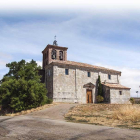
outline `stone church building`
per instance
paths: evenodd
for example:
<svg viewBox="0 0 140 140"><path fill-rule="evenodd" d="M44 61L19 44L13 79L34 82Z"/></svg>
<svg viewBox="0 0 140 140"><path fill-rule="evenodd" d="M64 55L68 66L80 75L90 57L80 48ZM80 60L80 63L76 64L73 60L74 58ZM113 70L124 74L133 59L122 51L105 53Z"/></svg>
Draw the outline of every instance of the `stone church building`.
<svg viewBox="0 0 140 140"><path fill-rule="evenodd" d="M74 102L81 103L95 103L97 102L96 98L97 94L97 81L99 74L101 79L102 84L104 97L104 101L110 103L125 103L129 101L130 97L130 88L123 86L120 84L120 80L121 72L115 70L83 63L76 62L70 61L67 60L67 52L68 48L66 47L62 47L57 45L57 41L55 40L52 46L48 44L44 50L42 51L43 57L42 69L41 73L43 77L42 81L44 81L46 85L46 87L48 91L47 96L52 99L53 99L53 102L67 102L76 103Z"/></svg>

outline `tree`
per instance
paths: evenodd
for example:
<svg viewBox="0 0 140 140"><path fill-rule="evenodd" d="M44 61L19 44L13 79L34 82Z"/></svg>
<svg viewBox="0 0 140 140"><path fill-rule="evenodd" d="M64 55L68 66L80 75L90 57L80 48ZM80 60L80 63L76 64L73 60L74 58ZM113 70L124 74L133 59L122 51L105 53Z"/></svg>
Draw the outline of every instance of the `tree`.
<svg viewBox="0 0 140 140"><path fill-rule="evenodd" d="M98 85L97 83L98 87L98 95L103 96L102 89L101 80L99 75L98 78Z"/></svg>
<svg viewBox="0 0 140 140"><path fill-rule="evenodd" d="M97 80L98 84L97 83L98 87L98 94L96 98L98 103L103 102L104 99L103 96L102 86L100 76L98 76L98 82Z"/></svg>
<svg viewBox="0 0 140 140"><path fill-rule="evenodd" d="M5 81L8 81L10 79L17 79L15 80L23 79L27 81L30 80L37 80L35 81L40 82L40 75L39 77L38 72L41 68L41 67L36 65L38 64L33 60L29 61L31 62L27 62L24 60L22 60L18 62L13 62L6 64L6 68L7 67L9 68L9 72L5 75L4 74L4 78L0 81L1 83Z"/></svg>
<svg viewBox="0 0 140 140"><path fill-rule="evenodd" d="M46 85L40 82L40 77L38 74L39 69L41 69L41 67L37 66L37 63L33 60L29 62L24 61L26 60L22 60L18 62L12 62L5 65L9 68L9 71L3 78L0 82L1 86L0 87L0 101L2 105L2 109L5 110L9 110L12 112L13 112L30 109L36 107L40 106L45 104L48 100L47 95L46 97L47 91L45 86Z"/></svg>

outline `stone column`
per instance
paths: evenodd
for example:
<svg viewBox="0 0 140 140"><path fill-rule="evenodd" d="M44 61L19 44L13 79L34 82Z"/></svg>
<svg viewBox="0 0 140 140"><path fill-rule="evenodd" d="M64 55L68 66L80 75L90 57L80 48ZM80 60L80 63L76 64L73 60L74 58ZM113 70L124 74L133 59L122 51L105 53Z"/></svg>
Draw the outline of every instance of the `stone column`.
<svg viewBox="0 0 140 140"><path fill-rule="evenodd" d="M64 51L64 61L67 61L67 51Z"/></svg>

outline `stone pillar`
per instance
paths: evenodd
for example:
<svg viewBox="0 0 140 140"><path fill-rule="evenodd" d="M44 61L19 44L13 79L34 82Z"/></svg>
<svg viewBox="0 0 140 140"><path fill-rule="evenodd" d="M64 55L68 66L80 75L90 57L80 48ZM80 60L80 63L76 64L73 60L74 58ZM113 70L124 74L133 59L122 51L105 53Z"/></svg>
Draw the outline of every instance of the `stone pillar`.
<svg viewBox="0 0 140 140"><path fill-rule="evenodd" d="M48 49L48 64L50 64L52 60L51 55L52 49Z"/></svg>
<svg viewBox="0 0 140 140"><path fill-rule="evenodd" d="M56 50L56 60L59 60L59 50Z"/></svg>
<svg viewBox="0 0 140 140"><path fill-rule="evenodd" d="M67 51L64 51L64 61L67 61Z"/></svg>

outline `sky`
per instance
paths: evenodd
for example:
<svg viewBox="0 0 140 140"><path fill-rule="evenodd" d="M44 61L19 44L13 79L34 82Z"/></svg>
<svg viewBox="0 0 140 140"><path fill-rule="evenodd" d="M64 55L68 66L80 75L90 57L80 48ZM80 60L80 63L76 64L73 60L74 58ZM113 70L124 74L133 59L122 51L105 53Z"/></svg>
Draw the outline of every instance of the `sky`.
<svg viewBox="0 0 140 140"><path fill-rule="evenodd" d="M140 96L140 24L140 3L136 0L99 0L97 1L91 0L30 0L18 1L20 0L0 0L0 80L8 71L7 67L6 69L6 64L15 61L19 61L22 59L29 61L32 59L36 60L39 65L42 65L42 51L48 44L52 44L54 39L55 34L57 37L57 41L59 46L68 47L68 60L86 63L101 66L118 70L122 72L121 80L121 84L131 88L131 97L137 97L136 91L139 91L139 98Z"/></svg>

